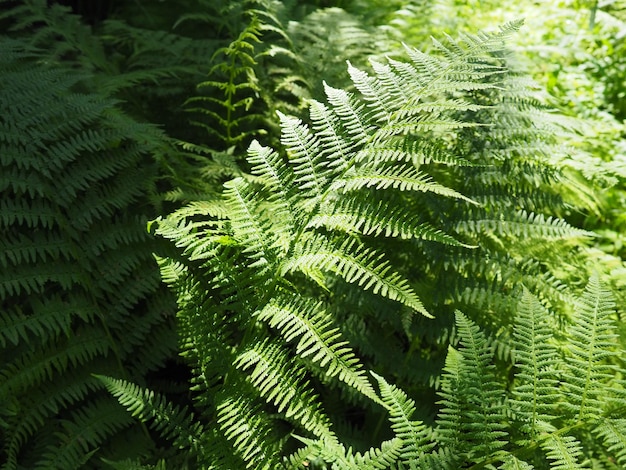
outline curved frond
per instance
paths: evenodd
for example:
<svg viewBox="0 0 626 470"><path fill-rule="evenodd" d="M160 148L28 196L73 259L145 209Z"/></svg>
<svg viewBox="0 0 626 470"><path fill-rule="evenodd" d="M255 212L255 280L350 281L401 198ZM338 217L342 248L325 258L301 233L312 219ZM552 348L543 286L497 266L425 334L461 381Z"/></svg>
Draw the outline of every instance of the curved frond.
<svg viewBox="0 0 626 470"><path fill-rule="evenodd" d="M357 357L348 345L347 341L343 340L339 328L333 325L332 317L322 308L321 303L315 303L309 300L279 296L270 301L264 308L257 313L259 320L267 322L271 327L279 330L285 341L292 342L296 341L295 351L298 356L309 360L317 364L328 377L335 377L374 401L379 401Z"/></svg>
<svg viewBox="0 0 626 470"><path fill-rule="evenodd" d="M406 394L395 386L389 384L382 376L372 373L374 377L378 382L382 399L389 411L390 419L394 433L401 441L403 445L400 456L403 460L411 462L417 461L433 446L430 442L428 428L422 423L411 418L415 411L415 402L408 398Z"/></svg>
<svg viewBox="0 0 626 470"><path fill-rule="evenodd" d="M413 290L400 275L392 271L390 265L384 261L384 257L358 245L352 240L347 240L342 246L336 247L325 242L321 239L307 239L307 246L291 258L282 263L281 272L285 274L296 271L306 274L313 273L317 270L330 272L339 276L349 283L355 283L365 289L370 289L375 293L399 302L419 312L424 316L431 317Z"/></svg>

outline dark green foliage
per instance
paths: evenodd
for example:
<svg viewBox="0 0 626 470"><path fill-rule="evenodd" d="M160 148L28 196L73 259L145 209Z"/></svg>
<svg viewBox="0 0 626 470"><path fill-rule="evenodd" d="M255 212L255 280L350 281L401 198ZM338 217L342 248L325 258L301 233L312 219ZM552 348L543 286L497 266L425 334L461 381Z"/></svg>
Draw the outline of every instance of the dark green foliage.
<svg viewBox="0 0 626 470"><path fill-rule="evenodd" d="M152 445L138 425L129 420L121 408L92 376L94 372L119 375L143 382L177 350L172 331L172 307L168 294L162 290L151 252L156 245L145 232L145 219L154 213L145 197L153 191L157 168L148 155L164 144L164 137L152 126L138 123L119 111L113 99L89 89L87 77L67 68L46 64L44 52L26 46L23 41L4 38L0 41L0 67L3 86L0 96L0 246L0 304L0 345L2 352L0 367L1 435L0 459L3 469L29 468L68 469L87 465L94 469L99 461L92 455L105 455L113 449L119 454L140 455ZM129 441L123 446L116 439L124 434Z"/></svg>

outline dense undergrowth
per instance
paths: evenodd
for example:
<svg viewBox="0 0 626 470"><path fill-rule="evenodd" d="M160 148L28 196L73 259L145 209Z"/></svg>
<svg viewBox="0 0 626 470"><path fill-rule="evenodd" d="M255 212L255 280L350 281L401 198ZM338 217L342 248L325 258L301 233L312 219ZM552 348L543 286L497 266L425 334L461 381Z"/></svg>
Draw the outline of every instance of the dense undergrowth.
<svg viewBox="0 0 626 470"><path fill-rule="evenodd" d="M521 2L512 13L496 1L257 1L62 2L0 0L0 247L0 464L2 469L139 468L418 468L622 468L626 463L626 394L624 378L626 255L626 162L624 136L625 22L623 1Z"/></svg>

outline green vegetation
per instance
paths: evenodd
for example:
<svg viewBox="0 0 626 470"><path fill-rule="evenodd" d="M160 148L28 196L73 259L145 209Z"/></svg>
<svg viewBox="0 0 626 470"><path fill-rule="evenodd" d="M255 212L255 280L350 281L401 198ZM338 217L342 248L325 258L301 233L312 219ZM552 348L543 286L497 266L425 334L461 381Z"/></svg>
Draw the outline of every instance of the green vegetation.
<svg viewBox="0 0 626 470"><path fill-rule="evenodd" d="M623 468L626 464L626 389L624 374L626 282L626 143L625 134L626 4L620 1L518 2L512 12L496 1L442 0L253 1L61 2L0 0L0 197L0 469L302 469Z"/></svg>

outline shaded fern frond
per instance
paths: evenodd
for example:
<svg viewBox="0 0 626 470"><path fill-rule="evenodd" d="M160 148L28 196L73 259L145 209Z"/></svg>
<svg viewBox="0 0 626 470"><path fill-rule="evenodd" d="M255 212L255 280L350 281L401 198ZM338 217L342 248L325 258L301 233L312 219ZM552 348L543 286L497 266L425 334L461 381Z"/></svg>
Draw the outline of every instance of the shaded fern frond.
<svg viewBox="0 0 626 470"><path fill-rule="evenodd" d="M177 447L186 447L200 450L203 432L203 427L185 407L181 408L171 404L166 398L148 390L143 390L139 387L124 380L101 376L96 376L106 387L132 415L142 421L150 422L152 427L167 439L171 438Z"/></svg>
<svg viewBox="0 0 626 470"><path fill-rule="evenodd" d="M91 373L133 375L136 379L152 384L148 374L159 369L176 348L172 335L173 301L160 285L157 267L151 255L156 246L144 230L146 217L155 215L147 196L157 177L151 153L168 146L167 138L153 126L138 122L123 113L116 99L94 88L93 68L86 66L78 74L71 64L73 43L59 53L68 54L68 65L52 57L44 41L37 50L29 40L3 37L0 47L0 79L5 85L0 93L0 160L11 181L0 177L0 298L2 305L0 341L0 398L9 405L0 414L3 428L0 449L3 470L22 468L75 468L81 465L91 466L114 445L116 435L128 432L126 455L138 455L151 445L149 437L133 433L137 426L122 408L112 406L111 397L91 378ZM28 27L36 44L40 26L47 29L42 35L85 37L85 50L90 48L87 30L57 5L46 11L45 2L24 2L25 19L34 7L42 14L37 25ZM61 24L69 27L67 31L54 30Z"/></svg>

